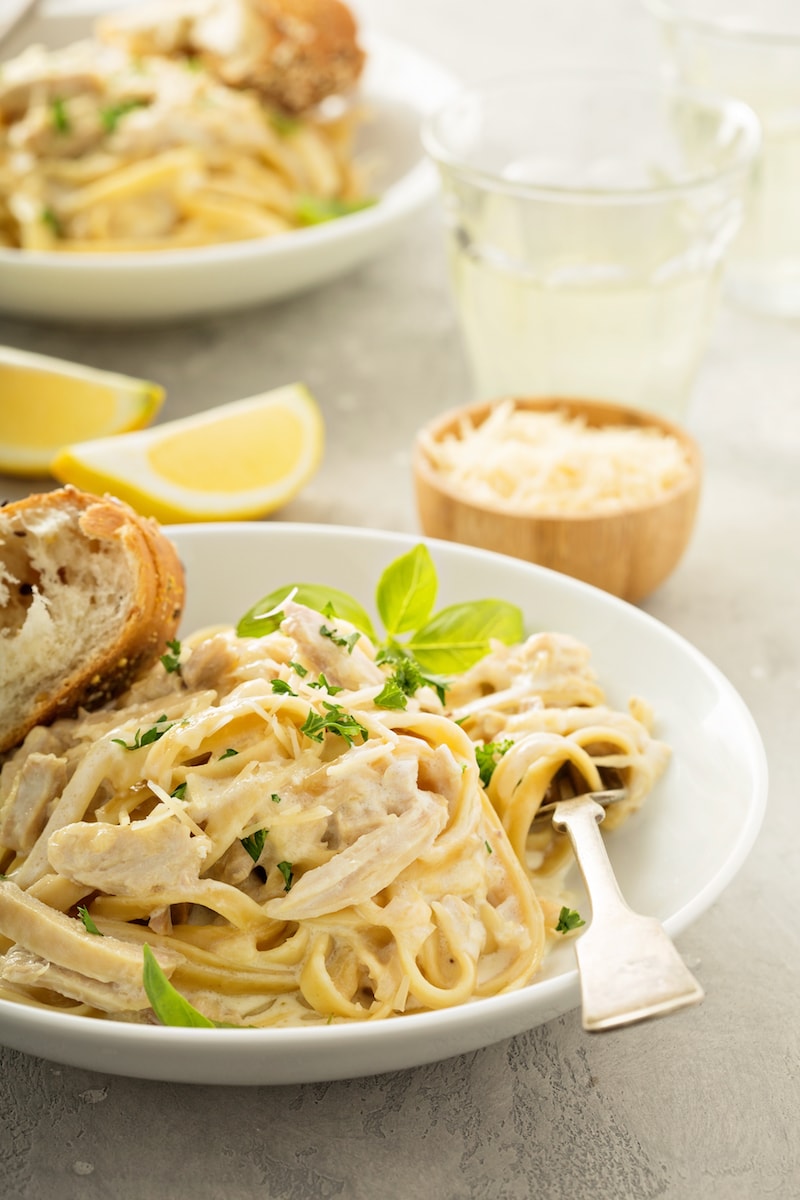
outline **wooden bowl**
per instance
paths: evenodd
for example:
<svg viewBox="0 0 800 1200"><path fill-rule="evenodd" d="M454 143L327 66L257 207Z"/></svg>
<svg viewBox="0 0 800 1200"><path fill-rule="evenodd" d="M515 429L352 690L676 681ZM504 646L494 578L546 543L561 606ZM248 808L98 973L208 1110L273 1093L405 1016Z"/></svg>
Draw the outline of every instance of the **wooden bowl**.
<svg viewBox="0 0 800 1200"><path fill-rule="evenodd" d="M612 513L569 515L514 512L498 504L473 503L435 467L426 446L430 438L435 442L450 433L456 434L465 417L476 427L484 421L497 402L476 404L446 412L427 424L415 439L413 464L416 498L421 528L426 535L492 550L533 562L585 581L629 601L638 601L658 587L676 567L689 543L695 521L701 487L702 461L699 446L684 429L661 417L614 403L573 399L522 399L515 399L515 408L562 411L569 416L581 415L589 425L653 427L676 438L685 450L689 468L686 477L655 501L637 504Z"/></svg>

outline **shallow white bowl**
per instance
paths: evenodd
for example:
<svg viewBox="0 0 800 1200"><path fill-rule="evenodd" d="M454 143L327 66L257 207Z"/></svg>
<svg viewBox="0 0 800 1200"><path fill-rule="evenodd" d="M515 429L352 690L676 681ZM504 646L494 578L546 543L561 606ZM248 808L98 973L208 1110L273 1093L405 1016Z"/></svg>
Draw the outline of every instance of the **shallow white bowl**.
<svg viewBox="0 0 800 1200"><path fill-rule="evenodd" d="M0 247L0 313L77 322L151 322L223 312L289 296L341 276L384 249L437 194L436 171L424 156L418 131L423 114L438 106L455 86L453 78L439 65L389 38L366 33L360 37L368 56L359 92L369 117L358 136L357 153L377 166L371 182L380 198L375 206L337 220L270 238L197 248L136 254L105 254L33 253ZM61 5L44 5L35 21L29 21L0 49L0 59L9 59L33 41L55 46L89 35L93 14L109 5L101 0L80 0L58 16Z"/></svg>
<svg viewBox="0 0 800 1200"><path fill-rule="evenodd" d="M659 917L674 936L700 916L719 895L743 862L758 833L766 802L767 770L761 738L743 701L719 671L685 640L637 608L578 581L522 561L459 545L429 541L440 583L438 605L497 596L521 605L529 631L552 629L572 633L592 647L594 665L612 703L623 707L633 693L647 698L655 708L658 734L674 748L669 769L642 811L606 840L623 892L633 908ZM50 1012L0 1001L0 1042L16 1049L87 1069L167 1081L230 1084L282 1084L356 1077L419 1065L483 1047L563 1014L580 1003L573 945L563 944L550 955L535 982L520 991L447 1010L364 1024L260 1030L200 1029L136 1026ZM370 530L278 523L170 527L187 569L188 602L183 631L218 622L234 622L259 599L283 583L320 582L349 591L372 610L376 582L384 567L420 539ZM714 990L714 977L702 977L707 993Z"/></svg>

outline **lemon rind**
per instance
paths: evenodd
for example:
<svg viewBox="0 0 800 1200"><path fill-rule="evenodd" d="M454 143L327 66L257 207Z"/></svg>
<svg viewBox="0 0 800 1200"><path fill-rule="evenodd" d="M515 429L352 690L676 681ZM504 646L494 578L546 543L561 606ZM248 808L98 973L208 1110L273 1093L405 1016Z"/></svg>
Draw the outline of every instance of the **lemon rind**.
<svg viewBox="0 0 800 1200"><path fill-rule="evenodd" d="M139 512L165 523L181 523L256 519L270 514L294 498L319 468L324 448L324 424L317 402L304 384L294 383L222 407L231 414L269 399L277 405L283 400L300 418L308 435L304 440L304 449L290 472L271 487L266 485L240 492L190 491L156 474L148 464L147 452L156 438L175 435L182 428L196 428L203 424L216 424L220 418L220 407L125 436L124 453L118 437L97 439L64 448L50 464L50 470L61 483L70 483L89 491L111 493L130 504ZM142 478L150 480L152 487L142 483ZM193 496L195 502L187 504L187 496Z"/></svg>
<svg viewBox="0 0 800 1200"><path fill-rule="evenodd" d="M145 429L154 419L162 407L166 394L165 389L158 384L136 381L135 392L128 387L117 389L115 397L116 405L124 404L126 410L121 420L111 422L101 436L104 440ZM30 449L15 443L0 443L0 472L21 477L33 477L46 476L51 473L51 464L62 448L60 443Z"/></svg>

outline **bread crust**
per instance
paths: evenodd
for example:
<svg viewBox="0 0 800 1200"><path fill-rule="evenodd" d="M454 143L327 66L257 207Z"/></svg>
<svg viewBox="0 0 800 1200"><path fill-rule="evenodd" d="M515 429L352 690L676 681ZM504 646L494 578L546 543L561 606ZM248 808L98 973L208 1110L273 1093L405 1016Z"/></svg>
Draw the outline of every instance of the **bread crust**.
<svg viewBox="0 0 800 1200"><path fill-rule="evenodd" d="M164 652L167 642L175 637L185 601L185 574L177 551L155 520L142 517L126 504L111 496L98 497L69 486L46 493L34 494L0 509L0 560L9 531L24 529L26 520L56 509L69 513L71 529L89 544L109 548L123 555L131 577L131 590L117 634L90 655L71 665L57 687L44 694L37 694L29 706L18 714L0 713L0 754L16 746L35 725L49 723L59 717L72 715L80 708L95 709L121 693ZM8 696L0 694L0 703L6 704ZM36 662L29 663L31 673L36 671Z"/></svg>
<svg viewBox="0 0 800 1200"><path fill-rule="evenodd" d="M288 112L298 114L311 109L327 97L346 93L354 87L363 69L365 54L358 43L356 22L350 9L340 0L252 0L254 10L263 25L263 54L243 72L221 58L207 54L213 68L222 80L234 86L252 86Z"/></svg>
<svg viewBox="0 0 800 1200"><path fill-rule="evenodd" d="M311 110L329 96L344 95L354 87L364 67L365 53L359 44L356 19L344 0L172 0L168 5L161 0L138 4L101 18L95 27L100 40L126 48L133 55L163 54L196 56L219 80L234 88L254 89L268 101L295 115ZM238 39L230 34L238 28Z"/></svg>

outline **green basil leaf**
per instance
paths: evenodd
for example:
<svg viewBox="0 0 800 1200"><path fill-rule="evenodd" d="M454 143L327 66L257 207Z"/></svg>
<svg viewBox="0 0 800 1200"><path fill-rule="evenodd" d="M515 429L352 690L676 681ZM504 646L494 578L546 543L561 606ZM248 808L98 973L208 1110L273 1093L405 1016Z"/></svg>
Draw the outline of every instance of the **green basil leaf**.
<svg viewBox="0 0 800 1200"><path fill-rule="evenodd" d="M316 584L300 583L281 586L257 602L240 620L235 631L239 637L260 637L275 631L284 617L280 606L291 595L292 599L321 613L329 604L336 616L347 621L374 641L375 635L371 621L365 609L351 596L334 588Z"/></svg>
<svg viewBox="0 0 800 1200"><path fill-rule="evenodd" d="M416 629L431 617L436 597L437 587L436 571L430 553L424 544L419 544L415 548L393 561L383 572L377 585L376 600L378 611L390 637Z"/></svg>
<svg viewBox="0 0 800 1200"><path fill-rule="evenodd" d="M206 1017L193 1007L170 983L159 964L149 945L144 944L143 949L144 962L143 971L143 986L155 1015L162 1024L170 1026L215 1028L218 1024Z"/></svg>
<svg viewBox="0 0 800 1200"><path fill-rule="evenodd" d="M517 606L501 600L484 600L448 606L435 615L425 626L418 630L404 648L411 651L423 669L448 674L457 674L467 669L490 651L489 639L496 639L507 644L513 644L523 640L524 632L522 613Z"/></svg>
<svg viewBox="0 0 800 1200"><path fill-rule="evenodd" d="M338 198L326 198L310 196L301 196L296 201L295 214L298 221L301 225L315 225L355 213L374 206L377 202L374 198L366 198L355 200L345 200Z"/></svg>

